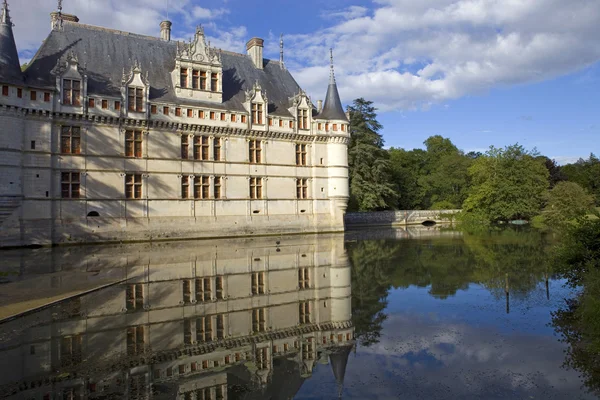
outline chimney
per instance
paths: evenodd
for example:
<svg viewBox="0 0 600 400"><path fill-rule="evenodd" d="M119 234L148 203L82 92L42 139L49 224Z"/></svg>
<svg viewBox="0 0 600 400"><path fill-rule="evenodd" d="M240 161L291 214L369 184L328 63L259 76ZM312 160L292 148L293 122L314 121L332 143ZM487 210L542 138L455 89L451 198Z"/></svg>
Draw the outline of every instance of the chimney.
<svg viewBox="0 0 600 400"><path fill-rule="evenodd" d="M167 20L160 22L161 34L161 39L164 41L170 41L171 37L171 30L172 22Z"/></svg>
<svg viewBox="0 0 600 400"><path fill-rule="evenodd" d="M249 40L246 45L248 54L251 58L256 68L263 69L263 48L264 40L256 37Z"/></svg>
<svg viewBox="0 0 600 400"><path fill-rule="evenodd" d="M77 16L60 12L55 11L50 14L51 18L51 29L54 30L60 27L60 22L62 21L66 21L70 22L77 23L79 22L79 18Z"/></svg>
<svg viewBox="0 0 600 400"><path fill-rule="evenodd" d="M317 112L320 113L322 111L323 101L324 100L318 100L317 103Z"/></svg>

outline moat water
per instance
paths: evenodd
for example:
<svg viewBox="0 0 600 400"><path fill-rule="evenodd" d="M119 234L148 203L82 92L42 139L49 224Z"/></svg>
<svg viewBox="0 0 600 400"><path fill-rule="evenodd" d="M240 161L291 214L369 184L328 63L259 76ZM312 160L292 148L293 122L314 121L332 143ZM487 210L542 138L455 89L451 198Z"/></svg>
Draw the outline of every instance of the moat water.
<svg viewBox="0 0 600 400"><path fill-rule="evenodd" d="M554 276L548 260L554 237L522 228L474 234L431 228L412 228L408 230L381 229L336 235L279 237L232 240L97 246L0 252L3 288L38 280L35 291L68 289L74 278L107 286L0 324L0 398L23 399L335 399L596 399L580 376L584 371L568 369L569 346L558 332L556 314L576 292Z"/></svg>

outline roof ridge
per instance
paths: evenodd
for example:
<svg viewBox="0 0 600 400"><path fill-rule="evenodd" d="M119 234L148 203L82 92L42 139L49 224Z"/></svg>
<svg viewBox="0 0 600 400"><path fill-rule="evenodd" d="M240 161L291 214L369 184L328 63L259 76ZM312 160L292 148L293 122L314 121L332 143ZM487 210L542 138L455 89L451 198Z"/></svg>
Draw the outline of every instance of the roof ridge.
<svg viewBox="0 0 600 400"><path fill-rule="evenodd" d="M129 32L116 29L103 27L95 25L79 23L79 22L65 21L63 22L73 26L82 27L86 29L100 31L134 37L162 42L169 43L164 41L158 37ZM177 41L172 41L175 43Z"/></svg>

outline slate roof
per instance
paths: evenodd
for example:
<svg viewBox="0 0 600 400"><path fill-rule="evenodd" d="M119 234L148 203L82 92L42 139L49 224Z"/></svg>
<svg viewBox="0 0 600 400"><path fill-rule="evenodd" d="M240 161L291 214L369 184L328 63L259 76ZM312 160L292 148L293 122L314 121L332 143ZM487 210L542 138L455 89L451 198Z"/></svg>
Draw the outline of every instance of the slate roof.
<svg viewBox="0 0 600 400"><path fill-rule="evenodd" d="M11 21L7 4L4 1L0 16L0 82L9 84L22 85L23 81L18 54L13 34Z"/></svg>
<svg viewBox="0 0 600 400"><path fill-rule="evenodd" d="M120 88L123 70L130 71L136 59L140 63L143 73L147 71L151 88L149 95L151 101L196 106L203 106L238 111L244 111L245 90L251 90L256 80L266 92L269 102L269 113L282 116L292 116L287 109L292 106L290 98L299 93L300 87L287 69L281 68L279 62L264 59L264 69L257 69L248 55L222 51L223 83L223 103L200 102L176 97L170 73L175 69L177 43L173 41L167 42L156 38L65 21L62 29L52 31L30 63L25 73L27 83L32 86L50 88L55 87L55 78L50 72L56 65L59 58L64 57L72 51L78 58L79 64L86 67L88 78L88 93L98 95L120 97Z"/></svg>
<svg viewBox="0 0 600 400"><path fill-rule="evenodd" d="M324 104L322 110L315 118L330 120L339 120L348 121L348 120L342 106L334 75L333 68L333 61L332 61L330 77L328 88Z"/></svg>
<svg viewBox="0 0 600 400"><path fill-rule="evenodd" d="M331 367L336 381L338 386L339 394L340 399L341 396L349 355L352 349L352 345L349 346L345 346L336 350L334 353L329 356Z"/></svg>

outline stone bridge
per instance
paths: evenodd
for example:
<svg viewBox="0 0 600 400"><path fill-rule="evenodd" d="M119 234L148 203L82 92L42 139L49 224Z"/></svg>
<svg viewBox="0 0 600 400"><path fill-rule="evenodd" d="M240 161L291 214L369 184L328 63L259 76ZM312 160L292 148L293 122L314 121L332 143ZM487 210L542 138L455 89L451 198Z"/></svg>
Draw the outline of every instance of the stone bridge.
<svg viewBox="0 0 600 400"><path fill-rule="evenodd" d="M398 211L363 212L347 213L345 216L345 224L347 228L366 226L381 226L410 225L420 224L431 225L445 223L451 223L456 215L462 210L400 210Z"/></svg>

